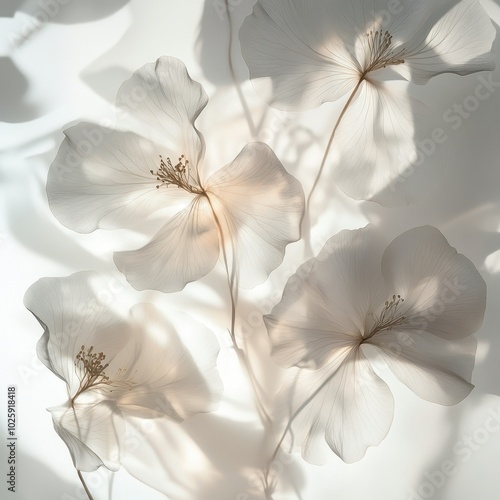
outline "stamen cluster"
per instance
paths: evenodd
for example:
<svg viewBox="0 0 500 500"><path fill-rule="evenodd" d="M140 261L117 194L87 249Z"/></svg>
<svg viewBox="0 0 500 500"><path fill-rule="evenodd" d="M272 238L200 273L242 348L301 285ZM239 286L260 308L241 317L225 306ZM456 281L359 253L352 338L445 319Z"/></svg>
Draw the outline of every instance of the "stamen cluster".
<svg viewBox="0 0 500 500"><path fill-rule="evenodd" d="M80 350L76 356L75 366L79 366L83 374L83 375L80 381L80 386L77 392L73 398L73 401L79 395L91 387L101 384L109 384L109 377L106 375L104 370L109 366L110 363L102 364L106 357L103 352L93 352L94 346L90 346L87 350L83 344Z"/></svg>
<svg viewBox="0 0 500 500"><path fill-rule="evenodd" d="M365 340L370 338L380 331L391 330L397 326L403 325L406 321L406 316L399 316L399 312L398 308L405 300L399 295L393 295L391 300L385 301L385 304L381 312L378 317L374 315L375 321L369 333L365 338Z"/></svg>
<svg viewBox="0 0 500 500"><path fill-rule="evenodd" d="M171 185L174 185L191 193L198 194L204 194L198 187L191 185L191 178L189 161L182 154L178 159L178 163L174 165L169 157L165 159L159 154L160 162L160 168L155 172L150 169L150 173L155 176L160 183L155 186L158 190L164 184L167 188Z"/></svg>
<svg viewBox="0 0 500 500"><path fill-rule="evenodd" d="M403 48L396 53L391 49L393 37L388 31L376 30L366 34L369 53L370 53L370 58L367 66L364 72L366 74L372 71L384 68L390 65L398 65L404 63L405 48Z"/></svg>

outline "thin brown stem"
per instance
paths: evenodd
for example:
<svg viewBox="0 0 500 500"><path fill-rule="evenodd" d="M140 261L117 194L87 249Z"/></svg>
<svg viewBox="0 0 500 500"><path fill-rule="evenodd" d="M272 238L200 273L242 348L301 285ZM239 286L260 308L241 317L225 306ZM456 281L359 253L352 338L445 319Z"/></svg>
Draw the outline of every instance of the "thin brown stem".
<svg viewBox="0 0 500 500"><path fill-rule="evenodd" d="M225 267L231 304L231 325L229 332L234 348L240 362L244 367L252 386L255 401L259 415L264 425L270 426L272 421L261 399L259 387L258 387L255 374L244 352L237 344L235 332L237 303L238 297L238 291L236 273L235 253L233 247L231 267L229 264L227 255L225 238L220 221L214 209L209 196L207 196L208 201L211 208L218 231L221 245L224 265Z"/></svg>
<svg viewBox="0 0 500 500"><path fill-rule="evenodd" d="M284 430L280 438L268 463L268 467L265 473L265 482L266 488L270 488L269 481L269 476L270 470L272 463L275 459L279 452L287 433L291 430L291 427L294 421L298 416L316 396L331 380L335 374L336 370L327 377L313 393L309 395L306 399L297 409L290 417Z"/></svg>
<svg viewBox="0 0 500 500"><path fill-rule="evenodd" d="M362 76L356 85L354 89L350 95L339 116L335 124L331 134L326 148L324 153L318 173L315 179L315 181L307 198L306 205L306 214L308 211L310 201L320 179L335 136L335 135L340 124L347 111L348 108L352 102L365 78L366 77Z"/></svg>
<svg viewBox="0 0 500 500"><path fill-rule="evenodd" d="M93 498L88 488L82 475L80 470L77 470L78 476L79 477L85 491L87 495L89 500L93 500Z"/></svg>

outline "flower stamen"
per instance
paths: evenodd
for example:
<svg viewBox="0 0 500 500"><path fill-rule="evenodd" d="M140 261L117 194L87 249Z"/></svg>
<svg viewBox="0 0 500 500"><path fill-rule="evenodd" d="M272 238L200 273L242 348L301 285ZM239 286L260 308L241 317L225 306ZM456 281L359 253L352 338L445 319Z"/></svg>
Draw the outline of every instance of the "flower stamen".
<svg viewBox="0 0 500 500"><path fill-rule="evenodd" d="M388 31L376 30L375 32L371 31L366 34L367 39L368 49L370 55L366 69L364 70L364 74L380 69L385 68L390 65L398 65L404 63L405 48L403 48L396 53L391 49L392 45L392 36Z"/></svg>
<svg viewBox="0 0 500 500"><path fill-rule="evenodd" d="M83 373L80 379L80 384L76 393L72 398L73 403L76 398L88 389L99 386L113 387L117 388L121 387L125 387L130 391L135 383L133 379L136 372L130 378L122 380L127 370L119 368L112 379L104 372L110 363L103 364L107 356L102 352L98 353L94 352L94 346L90 346L87 350L83 344L80 350L76 356L74 365L79 368L80 373ZM113 392L113 389L109 389L109 392Z"/></svg>
<svg viewBox="0 0 500 500"><path fill-rule="evenodd" d="M377 316L372 313L368 313L374 318L374 322L367 336L362 340L366 340L372 337L376 334L382 331L391 330L395 327L402 325L406 322L406 316L399 316L400 310L397 309L405 300L399 295L393 295L391 301L387 300L384 305L380 314Z"/></svg>
<svg viewBox="0 0 500 500"><path fill-rule="evenodd" d="M158 190L164 184L167 188L172 185L176 186L188 192L196 194L203 194L202 190L192 184L193 181L190 170L190 162L182 154L178 159L178 163L174 165L169 157L165 159L159 154L160 162L160 167L156 172L149 170L152 175L156 176L156 180L161 182L155 186Z"/></svg>
<svg viewBox="0 0 500 500"><path fill-rule="evenodd" d="M81 368L80 369L83 373L78 391L72 399L74 400L82 393L92 387L102 384L109 384L109 377L105 374L105 370L109 365L110 363L102 364L106 357L103 352L93 352L94 346L90 346L87 350L83 344L76 357L74 365Z"/></svg>

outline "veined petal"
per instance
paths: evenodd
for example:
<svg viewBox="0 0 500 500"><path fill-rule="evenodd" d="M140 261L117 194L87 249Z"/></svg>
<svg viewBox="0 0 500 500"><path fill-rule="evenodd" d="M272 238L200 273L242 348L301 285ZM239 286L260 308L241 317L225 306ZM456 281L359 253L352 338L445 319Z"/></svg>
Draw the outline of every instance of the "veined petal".
<svg viewBox="0 0 500 500"><path fill-rule="evenodd" d="M473 334L482 325L486 301L486 285L482 277L470 261L451 247L443 235L434 227L424 226L409 230L396 238L387 248L382 259L382 271L386 282L405 298L405 313L408 329L428 332L447 340L461 339Z"/></svg>
<svg viewBox="0 0 500 500"><path fill-rule="evenodd" d="M446 135L443 130L436 126L437 122L431 110L399 89L394 81L390 86L377 82L364 82L360 86L357 97L350 105L337 130L333 145L335 156L333 172L334 179L342 190L351 198L375 201L385 206L401 206L416 202L429 193L429 186L438 185L445 165L445 147Z"/></svg>
<svg viewBox="0 0 500 500"><path fill-rule="evenodd" d="M385 245L373 227L368 227L354 231L345 230L330 238L318 256L303 264L289 280L285 288L282 299L264 319L269 332L273 359L279 364L286 367L295 366L310 368L317 368L327 363L335 352L359 343L364 333L367 313L388 296L389 292L384 289L382 275L380 269L380 260Z"/></svg>
<svg viewBox="0 0 500 500"><path fill-rule="evenodd" d="M117 94L117 105L120 109L119 118L132 118L140 128L141 133L155 142L162 145L164 156L176 159L183 154L196 170L204 154L204 144L203 137L193 124L208 102L208 97L200 84L191 79L184 64L178 59L171 57L161 57L154 63L147 64L135 72L131 78L122 84Z"/></svg>
<svg viewBox="0 0 500 500"><path fill-rule="evenodd" d="M76 404L72 406L68 404L48 409L52 415L54 428L69 449L75 468L80 471L88 472L93 471L102 465L112 471L117 471L120 466L125 440L125 425L121 414L114 404L108 401L104 401L97 404L91 405Z"/></svg>
<svg viewBox="0 0 500 500"><path fill-rule="evenodd" d="M477 341L473 336L453 341L441 338L426 332L410 329L399 329L380 332L370 339L369 343L377 347L383 358L396 376L416 394L423 399L443 405L453 405L463 400L470 392L474 386L470 383L474 364Z"/></svg>
<svg viewBox="0 0 500 500"><path fill-rule="evenodd" d="M114 257L115 264L126 277L133 287L139 290L153 289L165 292L172 292L181 290L188 283L204 276L214 267L219 255L219 247L217 229L214 222L212 210L206 196L197 196L191 204L180 212L168 222L147 245L135 251L115 252Z"/></svg>
<svg viewBox="0 0 500 500"><path fill-rule="evenodd" d="M133 133L114 130L89 123L81 123L66 130L66 136L49 171L47 182L47 194L50 207L56 218L66 227L82 233L89 233L98 228L111 229L133 227L147 219L156 211L187 199L191 196L182 189L156 189L157 182L156 173L160 165L160 155L164 150L156 144Z"/></svg>
<svg viewBox="0 0 500 500"><path fill-rule="evenodd" d="M44 328L44 333L37 345L37 352L40 359L47 367L68 384L69 397L73 397L79 389L83 373L80 365L76 364L76 357L82 346L87 349L93 346L95 352L104 352L109 361L129 340L127 323L125 319L127 313L112 299L113 295L103 277L94 272L80 272L64 278L42 278L31 286L25 294L24 303Z"/></svg>
<svg viewBox="0 0 500 500"><path fill-rule="evenodd" d="M369 446L378 445L386 436L392 423L394 403L392 395L386 384L376 375L361 351L357 347L343 352L327 366L318 370L300 370L296 376L288 376L278 397L289 411L291 418L290 433L294 447L301 447L303 457L308 463L321 464L327 461L331 450L347 463L351 463L361 460Z"/></svg>
<svg viewBox="0 0 500 500"><path fill-rule="evenodd" d="M135 350L122 373L122 378L131 380L129 389L122 390L117 404L124 413L141 416L154 416L165 415L179 421L197 413L210 411L216 408L222 392L222 384L216 368L216 360L219 350L219 345L213 333L204 326L188 316L177 311L167 311L168 315L151 304L143 304L135 305L131 310L131 318L135 326L134 331Z"/></svg>
<svg viewBox="0 0 500 500"><path fill-rule="evenodd" d="M274 107L282 109L305 109L317 107L325 102L337 100L355 86L357 77L356 64L340 36L336 34L329 21L334 24L338 19L331 15L331 2L294 0L279 2L271 0L261 0L255 5L252 15L246 18L240 31L242 52L250 71L250 76L256 85L259 93ZM270 79L266 86L257 80L262 78Z"/></svg>
<svg viewBox="0 0 500 500"><path fill-rule="evenodd" d="M229 251L234 251L235 257L238 267L239 284L244 287L252 287L264 281L268 276L282 261L286 245L300 238L300 225L304 208L304 197L301 184L285 170L271 148L261 143L252 143L245 146L233 162L219 170L208 179L206 190L222 228L224 238Z"/></svg>
<svg viewBox="0 0 500 500"><path fill-rule="evenodd" d="M435 9L428 22L436 20L431 29L422 30L411 40L406 44L405 64L398 68L402 71L409 70L412 82L425 84L431 77L444 73L455 73L461 75L465 75L480 71L491 70L495 68L494 58L491 51L496 32L491 20L478 0L447 0L435 4Z"/></svg>

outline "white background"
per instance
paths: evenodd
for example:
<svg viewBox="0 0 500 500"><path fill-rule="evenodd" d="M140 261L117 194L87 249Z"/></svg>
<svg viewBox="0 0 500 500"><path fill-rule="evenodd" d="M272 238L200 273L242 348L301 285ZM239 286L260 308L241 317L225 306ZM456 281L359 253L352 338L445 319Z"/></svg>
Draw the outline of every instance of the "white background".
<svg viewBox="0 0 500 500"><path fill-rule="evenodd" d="M23 305L23 294L32 283L43 276L64 276L89 268L109 275L120 299L130 304L147 300L183 308L209 325L221 341L220 372L227 388L218 413L197 417L181 426L161 423L139 429L140 435L131 436L139 463L129 465L137 480L122 469L111 482L104 471L86 475L96 499L167 498L141 480L161 489L170 499L258 499L253 486L264 459L262 437L251 400L251 393L227 341L228 298L221 264L207 277L174 295L134 292L112 265L112 251L129 247L136 236L122 235L120 231L80 235L61 227L48 208L45 192L46 174L68 124L82 119L97 120L113 115L112 106L118 87L134 70L164 54L180 58L194 79L201 82L212 99L197 123L207 142L206 169L217 169L232 160L246 142L257 139L270 143L288 170L300 179L308 193L341 102L301 114L288 114L266 109L248 84L236 37L233 55L238 76L255 120L266 117L256 137L250 134L227 67L228 20L222 1L122 0L58 0L48 22L35 21L46 2L3 0L0 6L0 296L2 319L2 402L6 400L7 386L17 385L18 435L18 493L10 495L2 479L0 498L39 499L84 499L67 448L54 432L47 408L65 401L65 384L38 362L34 350L42 329ZM445 122L441 123L447 134L448 167L440 184L432 187L429 197L419 205L395 210L349 200L326 175L313 203L313 249L317 253L326 239L342 229L362 227L370 222L378 226L389 241L403 231L426 223L438 227L452 245L474 262L489 286L485 323L477 335L479 346L473 382L477 387L465 401L451 409L422 401L379 366L379 372L390 385L396 400L395 422L387 438L358 464L347 465L332 455L331 463L322 467L308 466L296 455L279 464L280 492L276 499L411 500L413 491L436 500L499 499L500 432L483 431L491 411L500 418L500 342L498 336L500 293L500 87L454 130ZM245 327L247 347L261 379L271 394L278 389L281 373L269 359L266 335L260 317L278 301L285 281L301 262L303 247L301 243L290 245L285 261L266 284L242 295L238 324ZM412 91L440 116L474 94L479 75L464 77L444 75ZM231 0L235 34L252 7L252 1ZM500 6L491 0L482 3L497 24L500 20ZM438 473L444 461L452 461L454 474L445 477ZM0 420L0 440L6 432L6 401ZM492 78L500 83L500 63ZM493 46L498 57L500 40ZM155 461L154 449L163 459Z"/></svg>

